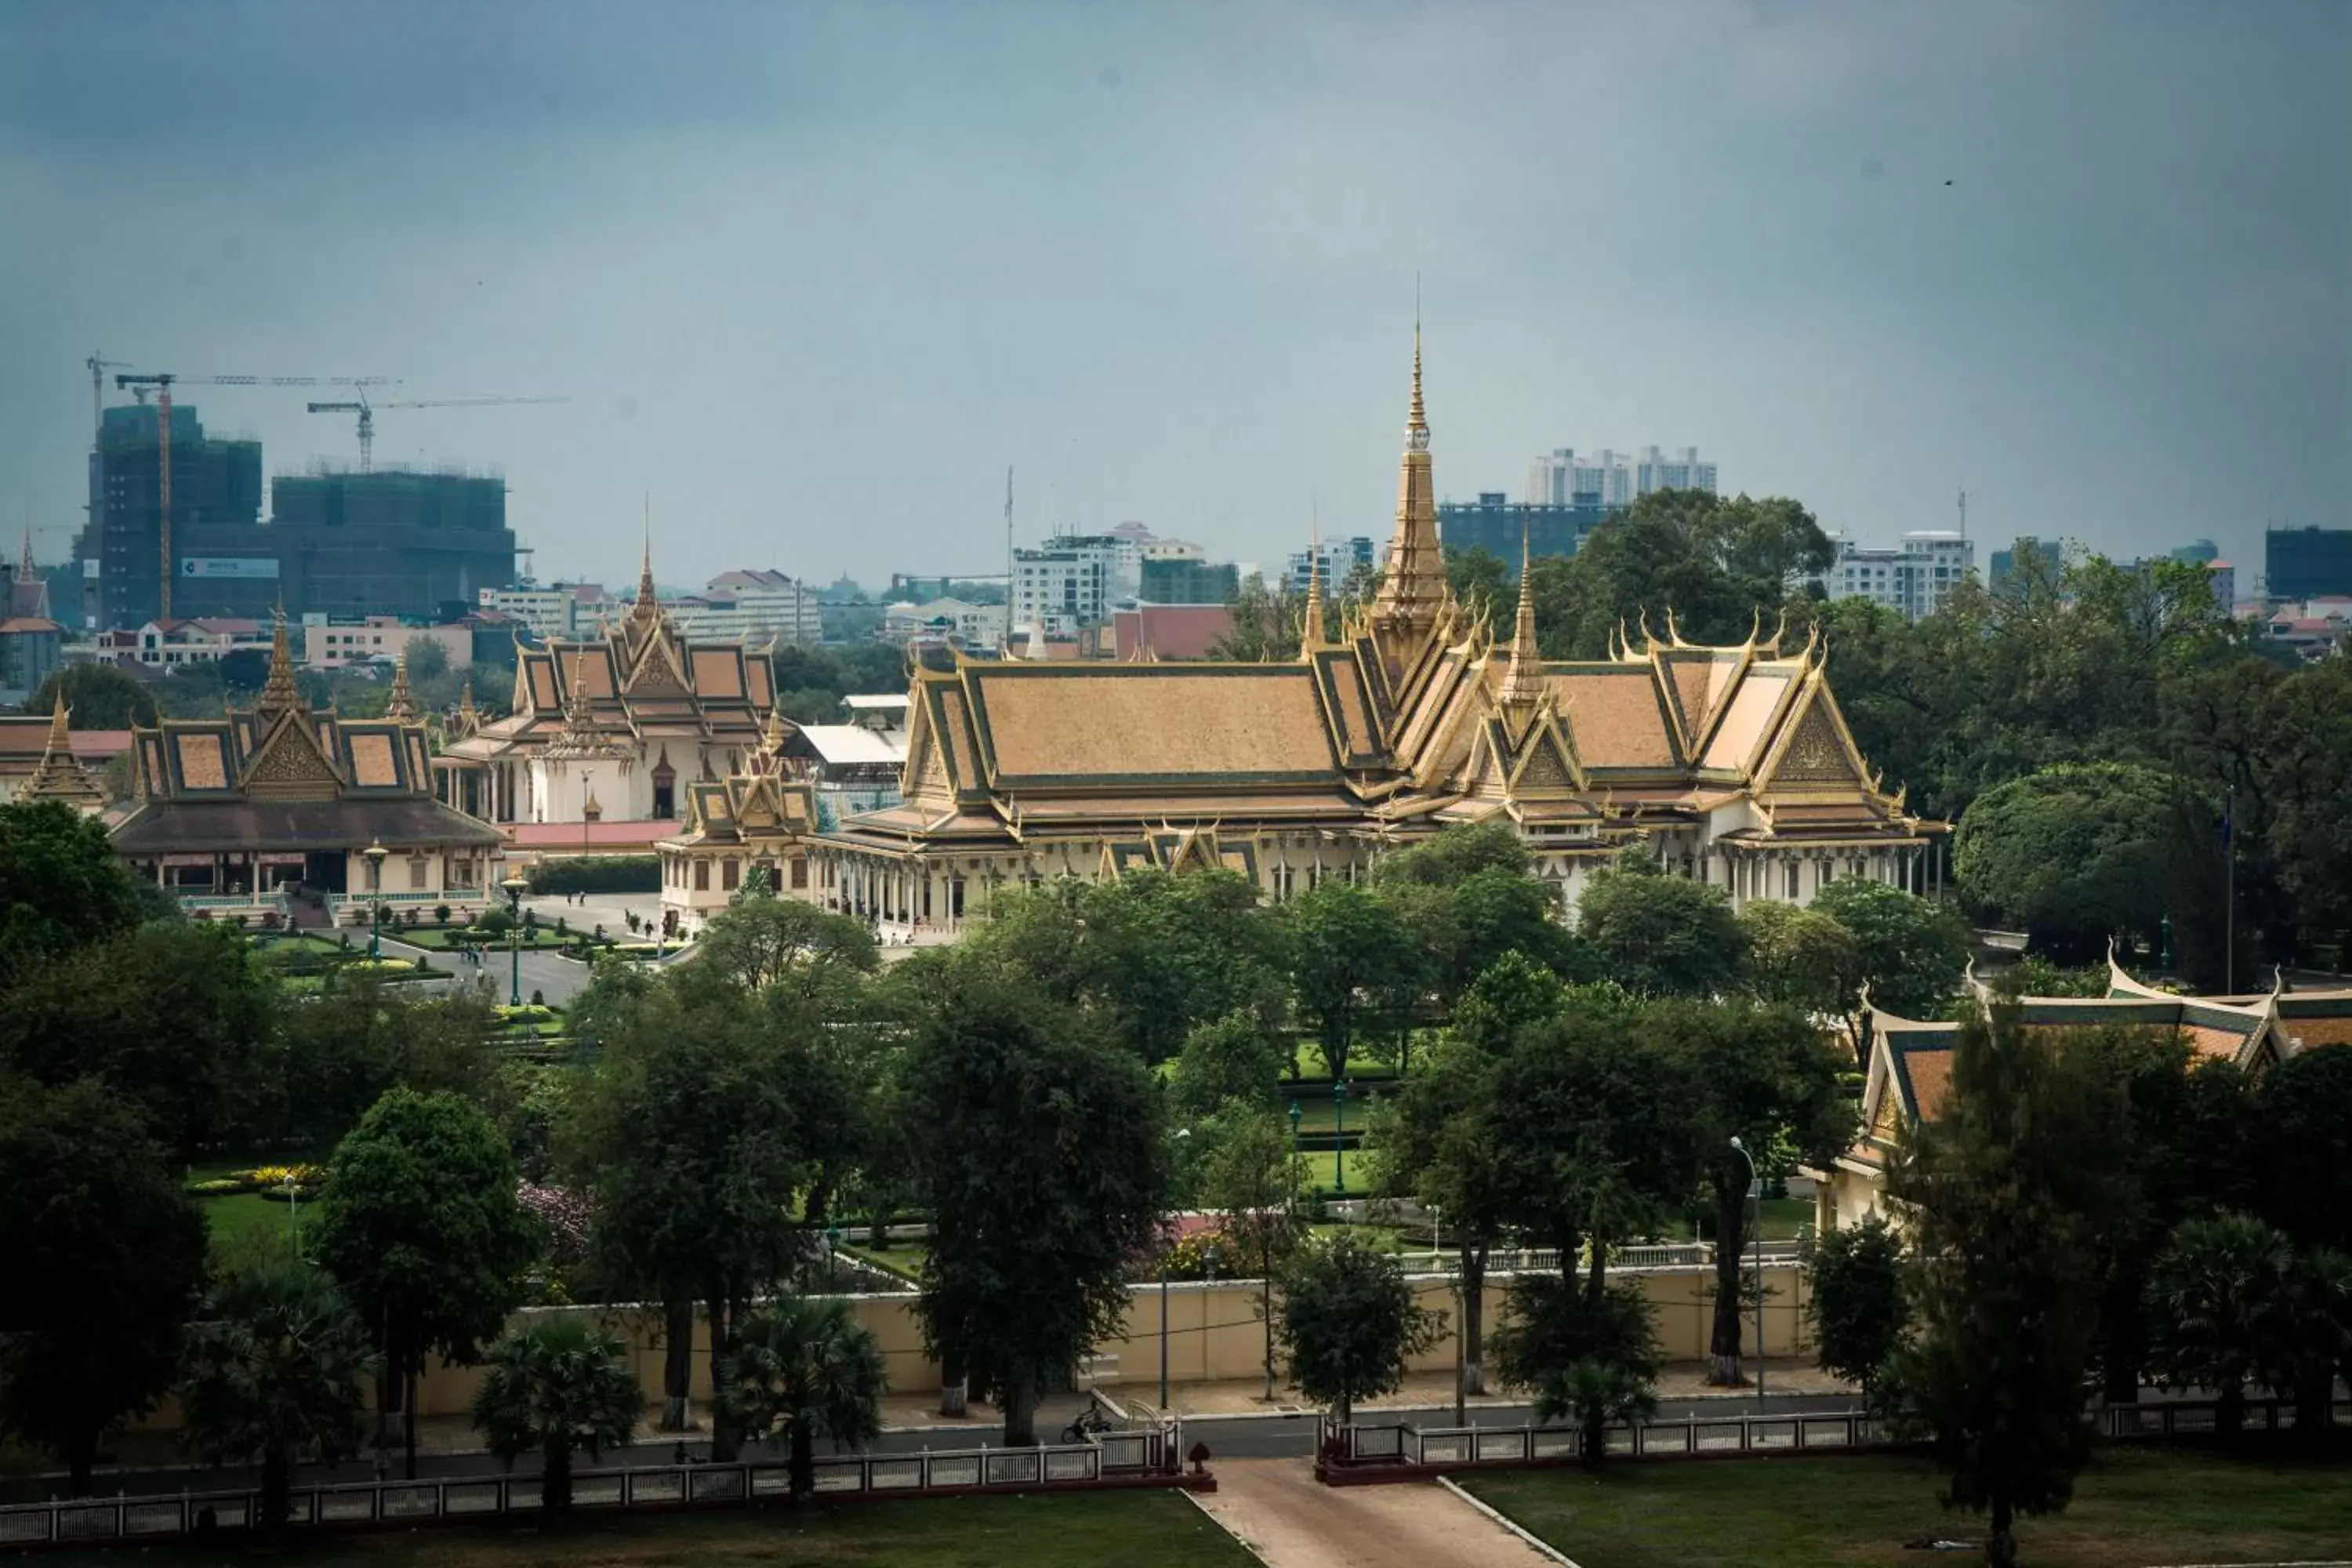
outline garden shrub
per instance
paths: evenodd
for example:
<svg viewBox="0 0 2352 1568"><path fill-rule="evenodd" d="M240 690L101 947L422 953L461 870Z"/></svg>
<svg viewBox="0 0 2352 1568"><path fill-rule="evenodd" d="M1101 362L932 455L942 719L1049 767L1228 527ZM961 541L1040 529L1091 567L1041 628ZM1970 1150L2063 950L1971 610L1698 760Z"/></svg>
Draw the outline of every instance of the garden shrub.
<svg viewBox="0 0 2352 1568"><path fill-rule="evenodd" d="M533 895L576 893L641 893L660 891L660 868L658 856L585 856L540 861L526 872Z"/></svg>

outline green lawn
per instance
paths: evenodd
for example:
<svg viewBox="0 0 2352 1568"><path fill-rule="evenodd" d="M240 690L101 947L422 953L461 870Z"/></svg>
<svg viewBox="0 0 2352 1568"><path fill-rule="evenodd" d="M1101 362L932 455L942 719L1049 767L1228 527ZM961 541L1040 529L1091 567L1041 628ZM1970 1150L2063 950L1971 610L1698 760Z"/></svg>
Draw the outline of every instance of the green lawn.
<svg viewBox="0 0 2352 1568"><path fill-rule="evenodd" d="M1767 1198L1762 1205L1762 1225L1764 1238L1769 1240L1794 1240L1816 1217L1815 1205L1811 1198ZM1671 1240L1690 1240L1695 1232L1689 1224L1678 1222L1669 1226L1667 1234Z"/></svg>
<svg viewBox="0 0 2352 1568"><path fill-rule="evenodd" d="M315 1215L315 1205L307 1202L295 1205L292 1216L284 1194L253 1192L192 1199L206 1225L215 1262L241 1263L286 1255L297 1223L307 1231ZM239 1173L262 1164L302 1163L298 1157L277 1155L192 1167L188 1179L194 1183Z"/></svg>
<svg viewBox="0 0 2352 1568"><path fill-rule="evenodd" d="M845 1239L840 1248L844 1255L856 1257L911 1281L919 1279L928 1250L926 1241L911 1238L896 1238L887 1249L877 1249L863 1242L854 1243Z"/></svg>
<svg viewBox="0 0 2352 1568"><path fill-rule="evenodd" d="M352 1535L271 1554L270 1561L296 1568L562 1568L721 1564L762 1568L1098 1568L1107 1563L1151 1563L1157 1568L1250 1568L1255 1560L1189 1501L1166 1491L1136 1490L870 1502L660 1516L583 1518L564 1531L454 1528ZM96 1565L158 1564L170 1568L243 1562L247 1555L234 1549L153 1546L139 1550L77 1552L75 1563Z"/></svg>
<svg viewBox="0 0 2352 1568"><path fill-rule="evenodd" d="M383 929L385 935L414 946L435 951L446 951L456 942L498 952L509 952L509 938L504 935L488 938L474 936L466 928L407 927L387 922ZM558 936L550 925L525 931L519 945L525 952L572 946L584 932L577 929L565 935Z"/></svg>
<svg viewBox="0 0 2352 1568"><path fill-rule="evenodd" d="M1981 1541L1983 1518L1938 1507L1939 1475L1926 1459L1897 1456L1856 1457L1622 1465L1599 1479L1573 1470L1475 1473L1458 1478L1466 1488L1588 1568L1863 1568L1906 1562L1960 1565L1980 1562L1978 1552L1910 1553L1905 1543L1930 1536ZM2072 1506L2059 1516L2020 1521L2020 1559L2036 1568L2138 1568L2166 1563L2266 1563L2341 1557L2352 1537L2352 1465L2230 1458L2188 1450L2115 1447L2080 1477Z"/></svg>

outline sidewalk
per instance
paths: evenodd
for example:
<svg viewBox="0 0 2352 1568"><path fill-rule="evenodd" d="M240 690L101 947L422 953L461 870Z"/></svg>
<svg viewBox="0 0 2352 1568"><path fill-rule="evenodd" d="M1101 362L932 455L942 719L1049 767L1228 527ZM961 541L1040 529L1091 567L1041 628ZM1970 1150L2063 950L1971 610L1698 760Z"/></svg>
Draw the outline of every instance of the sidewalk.
<svg viewBox="0 0 2352 1568"><path fill-rule="evenodd" d="M1278 1384L1274 1402L1263 1400L1264 1379L1260 1378L1171 1385L1171 1413L1184 1416L1229 1415L1307 1408L1297 1389ZM1809 1361L1772 1359L1764 1367L1767 1394L1853 1394L1859 1389L1822 1371ZM1454 1394L1454 1374L1450 1371L1409 1373L1400 1392L1358 1407L1360 1414L1408 1406L1451 1406ZM1704 1363L1669 1363L1657 1381L1656 1395L1662 1401L1711 1398L1753 1401L1755 1388L1726 1389L1706 1385ZM1139 1414L1148 1412L1158 1393L1156 1383L1109 1384L1101 1390L1105 1396ZM1490 1393L1469 1399L1471 1405L1525 1405L1527 1394L1495 1389L1490 1380ZM1747 1363L1752 1379L1755 1365Z"/></svg>

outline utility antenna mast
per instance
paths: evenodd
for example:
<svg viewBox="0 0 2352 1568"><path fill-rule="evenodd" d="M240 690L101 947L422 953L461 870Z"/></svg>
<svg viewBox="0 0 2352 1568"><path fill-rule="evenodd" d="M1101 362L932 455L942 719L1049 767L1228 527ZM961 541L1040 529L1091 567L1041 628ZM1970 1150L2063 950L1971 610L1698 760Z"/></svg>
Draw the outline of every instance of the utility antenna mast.
<svg viewBox="0 0 2352 1568"><path fill-rule="evenodd" d="M1005 596L1006 624L1003 637L1003 652L1006 658L1011 658L1013 642L1014 568L1013 494L1013 467L1007 466L1004 513L1006 531L1007 564Z"/></svg>
<svg viewBox="0 0 2352 1568"><path fill-rule="evenodd" d="M1967 492L1964 488L1958 491L1958 502L1959 531L1961 536L1964 540L1968 534L1967 516L1968 505Z"/></svg>

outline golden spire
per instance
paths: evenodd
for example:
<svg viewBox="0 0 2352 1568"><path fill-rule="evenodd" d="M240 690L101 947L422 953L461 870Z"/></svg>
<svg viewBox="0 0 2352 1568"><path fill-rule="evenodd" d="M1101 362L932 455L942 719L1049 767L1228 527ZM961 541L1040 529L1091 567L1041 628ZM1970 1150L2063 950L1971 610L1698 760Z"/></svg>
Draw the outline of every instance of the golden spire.
<svg viewBox="0 0 2352 1568"><path fill-rule="evenodd" d="M1326 647L1324 608L1321 589L1321 568L1318 529L1311 530L1308 560L1309 576L1301 628L1301 650L1303 656Z"/></svg>
<svg viewBox="0 0 2352 1568"><path fill-rule="evenodd" d="M632 618L638 620L651 619L658 611L653 575L650 564L650 504L648 493L646 499L644 545L641 560L641 571Z"/></svg>
<svg viewBox="0 0 2352 1568"><path fill-rule="evenodd" d="M1500 701L1507 709L1517 711L1531 710L1544 694L1546 687L1537 640L1535 615L1531 588L1531 554L1527 524L1523 522L1522 564L1514 627L1507 669L1501 688Z"/></svg>
<svg viewBox="0 0 2352 1568"><path fill-rule="evenodd" d="M35 580L36 571L33 555L33 527L27 516L25 526L19 569L19 581L29 582Z"/></svg>
<svg viewBox="0 0 2352 1568"><path fill-rule="evenodd" d="M1413 371L1404 451L1401 462L1398 507L1383 578L1371 615L1374 627L1397 642L1427 635L1452 603L1438 531L1429 451L1430 438L1423 401L1419 319L1416 313ZM1394 664L1407 663L1416 647L1393 645L1384 651Z"/></svg>
<svg viewBox="0 0 2352 1568"><path fill-rule="evenodd" d="M404 723L415 723L417 718L417 710L407 671L406 647L404 644L396 657L394 676L385 710L385 718Z"/></svg>
<svg viewBox="0 0 2352 1568"><path fill-rule="evenodd" d="M461 687L461 695L457 715L457 727L460 734L471 734L480 728L480 716L474 701L469 675L464 679Z"/></svg>
<svg viewBox="0 0 2352 1568"><path fill-rule="evenodd" d="M93 810L105 804L103 793L72 750L67 705L61 689L57 693L46 748L26 784L26 797L58 799Z"/></svg>
<svg viewBox="0 0 2352 1568"><path fill-rule="evenodd" d="M294 677L287 623L281 600L274 614L272 653L266 680L254 709L257 724L256 741L281 715L297 710L302 706Z"/></svg>

